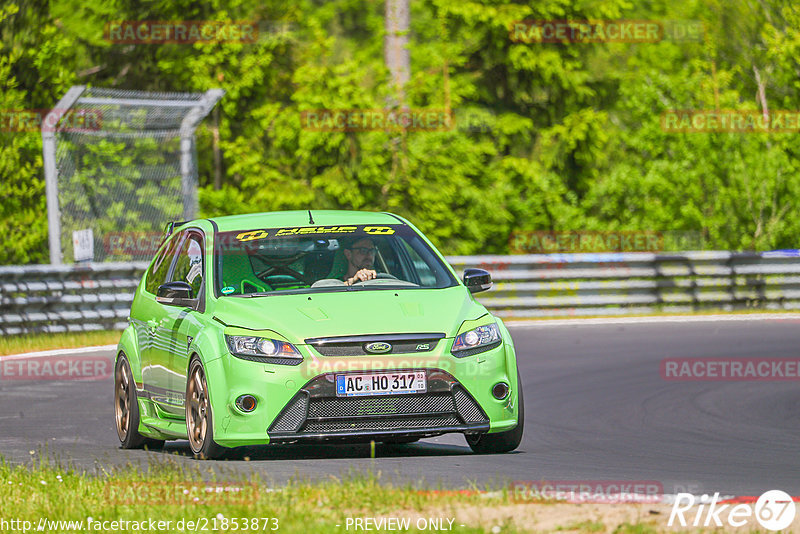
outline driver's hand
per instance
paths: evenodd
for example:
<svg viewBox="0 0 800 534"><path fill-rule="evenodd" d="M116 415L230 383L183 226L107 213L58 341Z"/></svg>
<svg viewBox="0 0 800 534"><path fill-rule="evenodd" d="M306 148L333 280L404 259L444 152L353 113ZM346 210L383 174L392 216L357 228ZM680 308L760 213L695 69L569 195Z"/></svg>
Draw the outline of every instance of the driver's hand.
<svg viewBox="0 0 800 534"><path fill-rule="evenodd" d="M376 278L377 274L375 270L365 269L361 269L352 277L347 279L345 282L346 285L351 285L357 282L361 282L369 280Z"/></svg>

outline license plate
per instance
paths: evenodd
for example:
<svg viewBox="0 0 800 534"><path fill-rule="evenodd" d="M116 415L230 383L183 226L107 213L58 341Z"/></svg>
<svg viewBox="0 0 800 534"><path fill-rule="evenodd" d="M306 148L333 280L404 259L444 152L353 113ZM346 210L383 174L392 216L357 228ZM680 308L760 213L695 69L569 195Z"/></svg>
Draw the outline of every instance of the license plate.
<svg viewBox="0 0 800 534"><path fill-rule="evenodd" d="M422 393L426 391L426 375L424 371L412 371L410 372L400 372L373 374L358 374L336 375L336 384L337 396L347 397L351 396Z"/></svg>

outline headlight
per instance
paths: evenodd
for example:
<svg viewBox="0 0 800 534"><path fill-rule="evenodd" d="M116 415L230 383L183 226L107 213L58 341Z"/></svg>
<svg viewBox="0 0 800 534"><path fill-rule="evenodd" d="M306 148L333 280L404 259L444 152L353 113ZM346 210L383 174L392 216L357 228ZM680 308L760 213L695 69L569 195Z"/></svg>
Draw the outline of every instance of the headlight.
<svg viewBox="0 0 800 534"><path fill-rule="evenodd" d="M478 327L457 336L454 341L451 352L455 357L462 357L486 351L497 346L501 343L501 336L497 324L493 323L488 325Z"/></svg>
<svg viewBox="0 0 800 534"><path fill-rule="evenodd" d="M225 338L231 353L235 356L254 361L265 361L269 362L274 360L289 359L288 364L293 365L303 360L302 356L298 350L291 344L287 342L266 338L250 336L226 335Z"/></svg>

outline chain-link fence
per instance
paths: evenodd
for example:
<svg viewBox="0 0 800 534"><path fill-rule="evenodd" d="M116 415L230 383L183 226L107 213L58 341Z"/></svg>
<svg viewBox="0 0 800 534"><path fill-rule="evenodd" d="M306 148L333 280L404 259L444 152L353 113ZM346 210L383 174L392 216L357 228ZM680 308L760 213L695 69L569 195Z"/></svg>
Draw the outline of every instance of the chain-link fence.
<svg viewBox="0 0 800 534"><path fill-rule="evenodd" d="M198 181L194 130L225 92L216 89L201 93L158 93L77 86L72 88L46 118L42 127L47 195L51 264L86 260L101 261L125 261L149 259L167 221L195 218L197 211L197 195Z"/></svg>

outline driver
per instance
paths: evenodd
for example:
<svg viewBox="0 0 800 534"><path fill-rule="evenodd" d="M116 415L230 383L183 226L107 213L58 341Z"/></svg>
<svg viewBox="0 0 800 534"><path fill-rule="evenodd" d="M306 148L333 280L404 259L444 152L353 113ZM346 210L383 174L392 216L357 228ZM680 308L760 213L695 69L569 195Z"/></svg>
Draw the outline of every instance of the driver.
<svg viewBox="0 0 800 534"><path fill-rule="evenodd" d="M377 249L375 245L370 237L363 237L349 244L343 251L348 263L348 268L344 280L345 285L351 285L360 281L361 282L377 278L377 274L373 267Z"/></svg>

